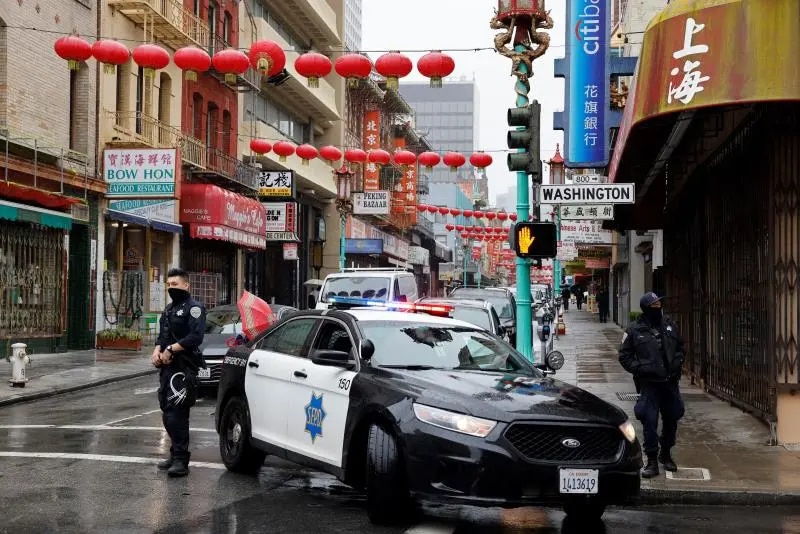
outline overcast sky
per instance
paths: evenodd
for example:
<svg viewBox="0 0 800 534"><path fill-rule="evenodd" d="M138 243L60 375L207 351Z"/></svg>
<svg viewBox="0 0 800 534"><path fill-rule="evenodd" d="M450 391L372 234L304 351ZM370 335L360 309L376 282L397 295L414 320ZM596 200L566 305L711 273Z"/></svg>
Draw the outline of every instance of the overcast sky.
<svg viewBox="0 0 800 534"><path fill-rule="evenodd" d="M389 2L385 0L363 0L363 47L374 60L384 51L399 50L407 53L415 63L425 52L409 52L413 50L448 50L493 47L493 37L498 32L489 28L489 22L497 5L496 0L405 0L401 2ZM510 76L511 61L491 50L475 52L447 52L455 59L456 67L453 76L476 80L479 92L480 150L506 150L506 113L508 108L515 105L514 78ZM564 109L564 81L553 77L553 59L564 56L564 28L565 8L563 2L547 2L556 26L550 31L551 43L548 52L534 62L531 96L542 104L541 129L541 156L545 161L552 157L557 143L563 144L561 131L552 130L552 113ZM505 152L491 152L495 162L487 169L491 200L515 185L516 175L507 171ZM415 68L406 80L426 80ZM445 150L449 147L434 147L438 150Z"/></svg>

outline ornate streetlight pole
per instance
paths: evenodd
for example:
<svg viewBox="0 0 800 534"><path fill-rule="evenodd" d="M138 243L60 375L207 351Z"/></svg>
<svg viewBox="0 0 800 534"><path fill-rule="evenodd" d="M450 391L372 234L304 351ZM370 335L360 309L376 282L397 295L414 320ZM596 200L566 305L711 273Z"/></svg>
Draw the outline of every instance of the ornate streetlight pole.
<svg viewBox="0 0 800 534"><path fill-rule="evenodd" d="M517 78L515 85L516 101L516 108L524 108L529 105L530 77L533 73L532 61L545 53L549 46L550 37L547 33L535 31L539 29L553 29L553 20L545 10L545 0L498 0L498 7L490 23L490 28L503 31L494 37L494 46L498 53L512 60L512 69L511 74ZM532 362L533 348L530 279L530 265L525 258L516 257L517 316L517 349ZM517 174L517 219L521 221L529 221L530 202L528 173L520 170ZM535 139L539 139L538 132L531 132ZM518 152L527 152L525 148Z"/></svg>
<svg viewBox="0 0 800 534"><path fill-rule="evenodd" d="M338 170L334 171L337 183L337 191L336 208L340 216L340 237L339 260L339 271L343 272L345 267L346 247L346 222L348 214L352 213L353 209L353 204L351 196L353 178L355 174L346 165L342 165Z"/></svg>

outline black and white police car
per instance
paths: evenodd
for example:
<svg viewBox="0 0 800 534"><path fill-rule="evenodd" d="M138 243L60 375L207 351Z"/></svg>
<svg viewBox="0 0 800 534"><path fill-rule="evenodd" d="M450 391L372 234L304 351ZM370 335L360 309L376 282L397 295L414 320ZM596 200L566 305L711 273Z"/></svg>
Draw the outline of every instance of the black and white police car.
<svg viewBox="0 0 800 534"><path fill-rule="evenodd" d="M567 514L588 518L600 518L607 504L626 503L640 491L641 450L634 428L621 410L574 386L553 379L496 336L476 326L446 317L453 309L435 305L391 303L402 311L367 308L372 302L349 298L334 298L334 309L301 311L266 331L248 346L232 347L225 358L217 401L216 422L222 460L230 471L257 474L268 453L335 475L346 484L366 490L368 515L374 523L390 523L404 518L415 499L510 507L531 504L562 504Z"/></svg>

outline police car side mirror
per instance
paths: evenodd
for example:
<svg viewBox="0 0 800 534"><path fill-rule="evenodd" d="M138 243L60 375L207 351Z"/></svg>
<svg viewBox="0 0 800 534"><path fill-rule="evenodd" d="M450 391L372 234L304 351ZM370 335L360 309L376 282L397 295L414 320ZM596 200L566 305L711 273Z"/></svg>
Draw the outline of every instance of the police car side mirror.
<svg viewBox="0 0 800 534"><path fill-rule="evenodd" d="M361 357L365 362L369 362L374 354L375 350L374 345L371 340L367 339L360 342L360 353Z"/></svg>
<svg viewBox="0 0 800 534"><path fill-rule="evenodd" d="M312 353L311 359L312 363L324 366L341 367L347 369L351 369L355 367L356 363L353 359L351 361L349 352L330 350L317 350Z"/></svg>

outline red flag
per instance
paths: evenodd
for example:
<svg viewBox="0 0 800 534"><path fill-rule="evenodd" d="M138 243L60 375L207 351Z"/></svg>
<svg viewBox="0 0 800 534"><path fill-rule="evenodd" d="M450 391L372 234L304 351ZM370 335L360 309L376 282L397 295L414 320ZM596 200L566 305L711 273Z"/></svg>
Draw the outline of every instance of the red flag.
<svg viewBox="0 0 800 534"><path fill-rule="evenodd" d="M268 303L247 291L243 291L242 295L237 304L240 315L243 333L251 340L271 325L275 320L275 316Z"/></svg>

